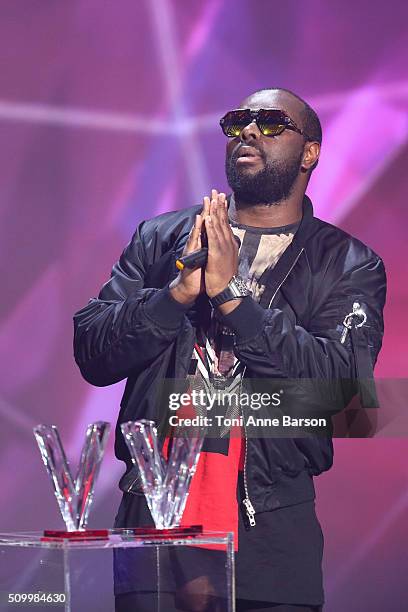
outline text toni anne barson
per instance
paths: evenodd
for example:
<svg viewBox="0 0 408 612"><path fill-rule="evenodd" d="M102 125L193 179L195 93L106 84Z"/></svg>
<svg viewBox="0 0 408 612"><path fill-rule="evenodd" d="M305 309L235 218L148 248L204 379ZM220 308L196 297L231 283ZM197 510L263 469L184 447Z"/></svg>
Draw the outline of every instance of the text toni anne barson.
<svg viewBox="0 0 408 612"><path fill-rule="evenodd" d="M213 417L198 415L194 417L182 417L176 414L169 416L169 425L172 427L229 427L248 427L252 426L259 427L302 427L325 428L328 421L324 418L296 418L285 415L273 418L265 417L257 417L253 415L246 416L245 419L242 415L233 418L229 418L222 415L216 415Z"/></svg>

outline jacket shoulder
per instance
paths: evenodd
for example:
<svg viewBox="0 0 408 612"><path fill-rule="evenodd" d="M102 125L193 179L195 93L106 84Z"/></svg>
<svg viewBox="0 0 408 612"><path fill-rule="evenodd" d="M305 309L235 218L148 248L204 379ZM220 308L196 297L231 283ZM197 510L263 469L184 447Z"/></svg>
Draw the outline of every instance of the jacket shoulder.
<svg viewBox="0 0 408 612"><path fill-rule="evenodd" d="M177 249L178 244L187 236L194 222L195 216L203 207L199 205L195 205L181 210L166 212L141 222L135 232L130 243L130 247L134 246L138 243L146 254L147 261L151 263L159 258L168 251Z"/></svg>
<svg viewBox="0 0 408 612"><path fill-rule="evenodd" d="M318 243L321 256L328 255L338 261L343 259L344 272L364 262L372 261L377 262L382 264L382 258L369 246L354 236L342 229L332 224L318 218L314 218L316 230L313 240L314 244Z"/></svg>
<svg viewBox="0 0 408 612"><path fill-rule="evenodd" d="M336 226L314 217L314 231L308 241L306 251L310 268L316 281L316 298L315 313L328 301L334 298L339 303L350 302L350 306L356 300L365 305L365 309L370 309L371 325L375 324L379 330L382 329L382 310L384 306L386 297L386 271L381 257L372 249L362 241Z"/></svg>
<svg viewBox="0 0 408 612"><path fill-rule="evenodd" d="M153 232L165 232L179 229L188 224L190 232L192 220L194 220L196 214L201 211L202 207L201 205L197 205L189 207L180 210L165 212L146 220L141 223L143 233L146 234Z"/></svg>

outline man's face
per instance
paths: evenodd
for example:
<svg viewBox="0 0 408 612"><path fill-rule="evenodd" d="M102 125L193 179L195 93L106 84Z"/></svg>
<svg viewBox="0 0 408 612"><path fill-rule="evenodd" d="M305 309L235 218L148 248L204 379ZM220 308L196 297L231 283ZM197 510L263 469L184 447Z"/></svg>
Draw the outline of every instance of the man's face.
<svg viewBox="0 0 408 612"><path fill-rule="evenodd" d="M277 136L263 136L254 122L244 128L239 137L228 139L226 151L226 174L228 182L237 199L250 205L265 203L276 204L287 198L290 194L297 178L300 173L305 141L303 136L296 132L287 129ZM244 100L240 107L255 110L262 108L273 108L285 111L298 127L302 129L302 104L290 95L280 91L274 92L262 92L251 96Z"/></svg>

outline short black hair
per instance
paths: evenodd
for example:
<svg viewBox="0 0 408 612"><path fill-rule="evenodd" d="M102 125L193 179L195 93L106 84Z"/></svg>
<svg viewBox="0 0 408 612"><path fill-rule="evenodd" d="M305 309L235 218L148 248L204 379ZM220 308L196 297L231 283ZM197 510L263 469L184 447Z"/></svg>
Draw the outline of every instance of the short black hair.
<svg viewBox="0 0 408 612"><path fill-rule="evenodd" d="M251 96L258 93L273 91L282 91L290 94L303 104L302 114L303 130L308 135L308 139L319 142L321 145L322 139L322 127L318 115L310 105L303 99L289 89L278 87L273 87L269 88L265 88L255 91Z"/></svg>

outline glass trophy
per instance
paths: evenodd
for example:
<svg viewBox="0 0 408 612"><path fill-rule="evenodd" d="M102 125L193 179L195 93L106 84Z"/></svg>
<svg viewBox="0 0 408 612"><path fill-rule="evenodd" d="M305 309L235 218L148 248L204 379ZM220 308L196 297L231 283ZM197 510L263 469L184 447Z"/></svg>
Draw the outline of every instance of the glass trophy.
<svg viewBox="0 0 408 612"><path fill-rule="evenodd" d="M59 532L62 536L72 532L85 532L88 520L90 508L93 500L95 486L110 430L110 423L102 421L98 421L89 425L87 428L76 477L73 478L59 434L56 426L39 425L34 428L34 434L40 450L41 455L51 481L61 514L66 526L66 531L62 532L52 531L56 538Z"/></svg>
<svg viewBox="0 0 408 612"><path fill-rule="evenodd" d="M133 463L137 465L140 473L142 488L155 525L157 529L170 529L179 527L187 499L191 480L195 472L205 434L205 428L187 428L183 431L178 430L178 435L171 438L169 448L169 455L167 461L160 450L155 422L147 420L129 421L120 426L128 447Z"/></svg>

